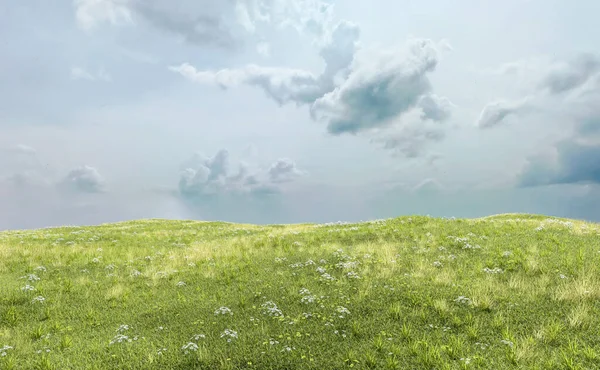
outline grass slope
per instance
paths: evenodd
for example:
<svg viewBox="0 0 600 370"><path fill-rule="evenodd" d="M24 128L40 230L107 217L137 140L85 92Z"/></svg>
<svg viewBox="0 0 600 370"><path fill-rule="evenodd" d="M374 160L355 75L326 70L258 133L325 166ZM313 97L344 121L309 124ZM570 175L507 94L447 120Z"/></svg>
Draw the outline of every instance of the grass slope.
<svg viewBox="0 0 600 370"><path fill-rule="evenodd" d="M211 222L148 220L87 227L69 227L0 233L0 369L370 369L587 369L600 368L600 225L531 215L508 214L478 219L442 219L426 217L407 217L356 224L258 226Z"/></svg>

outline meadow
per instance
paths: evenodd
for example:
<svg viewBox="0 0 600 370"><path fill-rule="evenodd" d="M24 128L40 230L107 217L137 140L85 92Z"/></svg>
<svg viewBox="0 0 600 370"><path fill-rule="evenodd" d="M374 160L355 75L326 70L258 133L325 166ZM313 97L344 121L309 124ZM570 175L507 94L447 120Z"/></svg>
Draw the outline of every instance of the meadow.
<svg viewBox="0 0 600 370"><path fill-rule="evenodd" d="M84 227L65 227L0 233L0 369L468 369L600 369L600 224L532 215L508 214L476 219L453 219L416 216L349 224L248 225L213 222L148 220Z"/></svg>

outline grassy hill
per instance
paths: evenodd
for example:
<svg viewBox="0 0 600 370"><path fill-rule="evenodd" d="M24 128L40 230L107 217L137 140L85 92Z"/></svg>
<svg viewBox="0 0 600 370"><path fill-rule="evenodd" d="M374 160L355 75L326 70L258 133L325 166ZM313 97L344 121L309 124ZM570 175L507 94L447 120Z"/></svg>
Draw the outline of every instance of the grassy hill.
<svg viewBox="0 0 600 370"><path fill-rule="evenodd" d="M442 219L426 217L406 217L355 224L257 226L212 222L148 220L87 227L69 227L0 233L0 369L468 369L600 369L600 225L533 215L508 214L478 219Z"/></svg>

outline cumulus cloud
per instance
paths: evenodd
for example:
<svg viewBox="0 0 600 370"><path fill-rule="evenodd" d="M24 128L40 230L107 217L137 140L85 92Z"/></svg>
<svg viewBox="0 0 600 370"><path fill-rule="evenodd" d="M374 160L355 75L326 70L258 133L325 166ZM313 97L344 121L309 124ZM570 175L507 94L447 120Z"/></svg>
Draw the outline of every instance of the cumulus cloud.
<svg viewBox="0 0 600 370"><path fill-rule="evenodd" d="M207 158L200 154L196 154L189 160L185 162L185 168L181 174L179 182L179 191L182 196L189 198L203 198L219 196L240 195L254 195L258 196L278 193L280 189L278 184L292 181L298 177L307 174L298 168L291 159L283 158L276 161L265 171L250 171L249 167L242 163L235 174L231 172L230 157L229 152L223 148L213 158Z"/></svg>
<svg viewBox="0 0 600 370"><path fill-rule="evenodd" d="M83 193L101 193L105 191L105 181L96 168L86 165L71 170L61 182L60 186L71 191Z"/></svg>
<svg viewBox="0 0 600 370"><path fill-rule="evenodd" d="M450 118L452 111L455 106L449 99L445 97L441 97L434 94L431 94L422 96L418 104L422 111L421 120L429 120L437 122L441 122L446 120Z"/></svg>
<svg viewBox="0 0 600 370"><path fill-rule="evenodd" d="M243 35L254 35L262 24L277 27L291 27L301 32L309 32L318 37L322 37L331 21L332 4L319 0L297 1L279 0L112 0L74 0L75 17L81 29L90 30L104 23L115 25L126 24L131 25L144 23L154 28L179 37L186 42L197 45L207 45L230 48L242 42Z"/></svg>
<svg viewBox="0 0 600 370"><path fill-rule="evenodd" d="M276 183L288 182L292 181L296 178L305 174L305 172L298 169L295 163L291 160L287 158L283 158L278 160L272 164L268 171L271 182Z"/></svg>
<svg viewBox="0 0 600 370"><path fill-rule="evenodd" d="M505 123L506 119L512 116L516 116L522 113L528 112L532 107L528 99L523 99L525 100L515 102L505 101L502 100L490 103L484 107L477 121L476 125L481 129L488 129L499 125Z"/></svg>

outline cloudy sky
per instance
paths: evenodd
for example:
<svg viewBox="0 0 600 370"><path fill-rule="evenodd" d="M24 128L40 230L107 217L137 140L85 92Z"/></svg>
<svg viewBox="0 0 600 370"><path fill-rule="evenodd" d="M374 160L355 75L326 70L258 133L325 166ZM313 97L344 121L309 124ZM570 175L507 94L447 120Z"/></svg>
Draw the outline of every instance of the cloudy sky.
<svg viewBox="0 0 600 370"><path fill-rule="evenodd" d="M600 221L600 47L595 32L600 6L598 0L456 0L55 0L1 1L0 7L0 229L41 227L70 224L91 224L141 218L179 218L256 223L355 221L419 213L435 216L476 217L505 212L527 212Z"/></svg>

